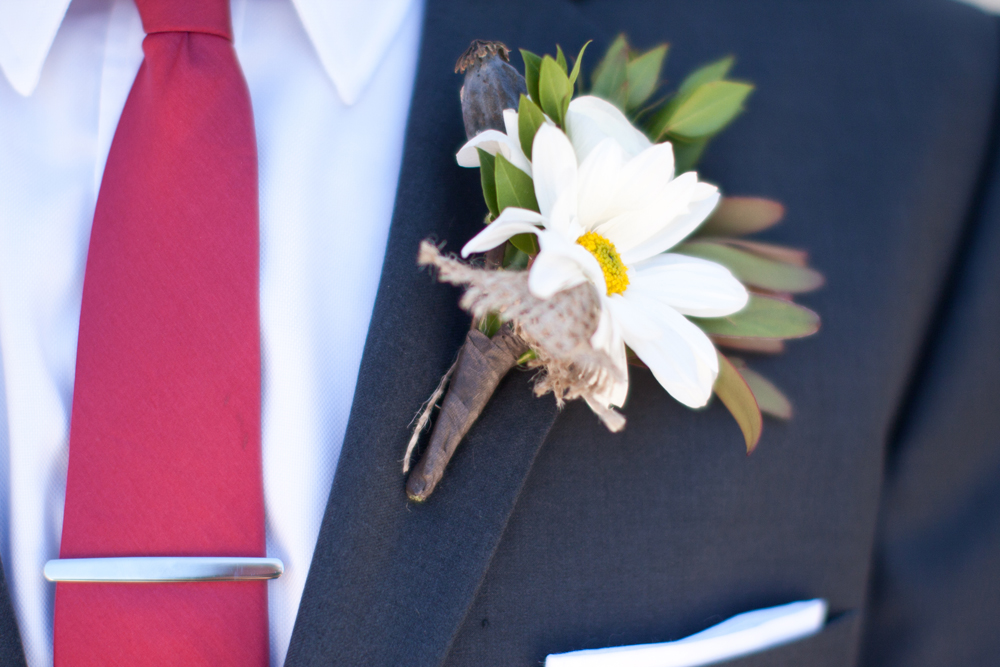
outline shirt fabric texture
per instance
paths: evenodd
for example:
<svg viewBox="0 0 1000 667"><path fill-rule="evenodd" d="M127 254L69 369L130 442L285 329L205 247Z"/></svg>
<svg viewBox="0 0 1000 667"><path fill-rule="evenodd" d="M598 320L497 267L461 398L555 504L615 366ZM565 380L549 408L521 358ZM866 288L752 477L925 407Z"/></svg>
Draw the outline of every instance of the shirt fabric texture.
<svg viewBox="0 0 1000 667"><path fill-rule="evenodd" d="M259 153L261 262L260 277L264 482L268 556L282 558L286 574L269 584L271 664L283 663L340 452L380 272L393 207L422 25L420 0L386 0L364 3L305 0L232 0L234 44L251 93ZM58 557L81 294L90 229L104 164L124 102L142 59L143 28L132 0L48 0L30 3L0 0L0 161L0 553L30 667L52 665L52 613L54 586L41 576L44 561Z"/></svg>

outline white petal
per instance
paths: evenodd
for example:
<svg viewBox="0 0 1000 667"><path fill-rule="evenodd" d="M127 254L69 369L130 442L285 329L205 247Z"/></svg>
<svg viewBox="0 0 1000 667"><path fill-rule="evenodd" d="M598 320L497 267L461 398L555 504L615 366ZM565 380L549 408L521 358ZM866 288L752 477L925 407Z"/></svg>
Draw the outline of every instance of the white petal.
<svg viewBox="0 0 1000 667"><path fill-rule="evenodd" d="M557 292L587 281L591 281L602 295L607 291L602 271L596 259L583 247L562 237L557 231L543 231L538 234L540 252L531 267L529 278L529 289L538 298L547 299Z"/></svg>
<svg viewBox="0 0 1000 667"><path fill-rule="evenodd" d="M604 295L607 289L602 268L594 256L584 248L575 242L575 237L568 237L555 233L547 233L544 238L539 238L540 247L551 252L557 252L573 259L581 268L587 277L595 286L599 294Z"/></svg>
<svg viewBox="0 0 1000 667"><path fill-rule="evenodd" d="M631 310L641 311L658 323L660 334L656 339L636 336L624 325L622 329L624 340L650 369L660 384L678 401L692 408L703 407L710 398L715 379L718 373L718 358L714 347L706 335L696 326L671 308L659 306L637 295L630 295L615 300L615 318Z"/></svg>
<svg viewBox="0 0 1000 667"><path fill-rule="evenodd" d="M677 225L677 220L684 218L689 211L691 200L698 190L698 182L694 173L690 172L667 183L665 187L660 188L655 199L648 201L644 207L625 211L598 225L595 230L613 243L625 262L630 264L630 251L661 235L664 231L674 229Z"/></svg>
<svg viewBox="0 0 1000 667"><path fill-rule="evenodd" d="M512 236L522 233L537 233L540 229L535 225L544 223L543 219L537 212L514 207L508 207L501 212L496 220L487 226L464 246L461 252L463 257L467 257L470 253L487 251L505 242Z"/></svg>
<svg viewBox="0 0 1000 667"><path fill-rule="evenodd" d="M532 167L521 149L519 140L516 134L509 136L497 130L490 129L483 132L470 139L459 151L456 155L456 159L459 165L465 167L480 167L479 157L476 148L479 148L493 155L500 153L515 166L529 175L532 175Z"/></svg>
<svg viewBox="0 0 1000 667"><path fill-rule="evenodd" d="M554 252L547 252L543 250L537 256L531 267L529 277L529 289L532 294L540 299L548 299L558 292L586 282L587 278L579 264L571 258Z"/></svg>
<svg viewBox="0 0 1000 667"><path fill-rule="evenodd" d="M575 215L578 201L577 193L570 189L563 192L552 207L549 217L546 221L546 228L558 232L565 239L574 241L586 232Z"/></svg>
<svg viewBox="0 0 1000 667"><path fill-rule="evenodd" d="M625 426L625 417L612 408L605 405L602 399L591 396L584 396L584 399L595 414L600 418L602 422L609 431L613 433L619 432Z"/></svg>
<svg viewBox="0 0 1000 667"><path fill-rule="evenodd" d="M546 123L541 126L536 134L532 147L534 188L540 211L544 217L549 218L556 202L564 192L571 192L574 199L566 204L573 207L567 213L574 218L576 214L577 162L572 145L564 133L554 126Z"/></svg>
<svg viewBox="0 0 1000 667"><path fill-rule="evenodd" d="M714 209L718 203L720 196L717 187L699 181L693 193L686 213L675 217L657 233L638 245L630 248L626 251L620 251L624 262L630 265L666 251L682 241L699 227Z"/></svg>
<svg viewBox="0 0 1000 667"><path fill-rule="evenodd" d="M605 220L609 217L606 212L618 189L619 175L625 162L625 155L619 143L608 137L600 142L581 163L578 182L579 196L578 218L581 225L587 229L592 229L596 224Z"/></svg>
<svg viewBox="0 0 1000 667"><path fill-rule="evenodd" d="M662 196L674 178L674 155L672 145L668 142L654 145L625 163L620 176L619 188L615 195L614 208L625 210L644 207Z"/></svg>
<svg viewBox="0 0 1000 667"><path fill-rule="evenodd" d="M619 143L628 157L637 155L652 145L648 138L640 131L633 126L619 109L605 100L591 96L581 96L571 101L566 118L566 127L580 161L584 160L593 149L605 138L613 138Z"/></svg>
<svg viewBox="0 0 1000 667"><path fill-rule="evenodd" d="M658 322L636 307L622 295L611 295L605 302L620 329L623 340L632 346L631 340L655 340L661 336L661 328Z"/></svg>
<svg viewBox="0 0 1000 667"><path fill-rule="evenodd" d="M480 148L493 155L500 151L500 145L508 143L509 139L507 135L497 130L490 129L482 132L466 142L455 156L459 165L463 167L479 167L480 165L477 148Z"/></svg>
<svg viewBox="0 0 1000 667"><path fill-rule="evenodd" d="M629 272L630 283L628 293L640 292L644 295L676 310L683 315L702 317L721 317L737 312L745 306L749 298L746 288L722 265L706 260L678 254L661 254L634 265Z"/></svg>
<svg viewBox="0 0 1000 667"><path fill-rule="evenodd" d="M606 392L594 395L593 399L605 407L610 406L621 407L626 399L629 385L627 360L625 346L619 326L612 316L610 308L603 304L598 327L591 339L591 344L594 349L604 351L612 360L620 376Z"/></svg>
<svg viewBox="0 0 1000 667"><path fill-rule="evenodd" d="M506 133L508 137L515 138L520 142L518 112L514 109L505 109L502 114Z"/></svg>

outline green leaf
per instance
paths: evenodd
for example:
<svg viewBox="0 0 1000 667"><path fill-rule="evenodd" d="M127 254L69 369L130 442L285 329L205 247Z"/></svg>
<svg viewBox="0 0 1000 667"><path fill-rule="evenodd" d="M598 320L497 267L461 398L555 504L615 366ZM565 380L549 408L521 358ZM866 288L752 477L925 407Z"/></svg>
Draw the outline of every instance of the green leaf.
<svg viewBox="0 0 1000 667"><path fill-rule="evenodd" d="M492 338L500 328L503 323L498 313L490 312L480 320L479 320L477 328L488 337Z"/></svg>
<svg viewBox="0 0 1000 667"><path fill-rule="evenodd" d="M743 365L737 367L740 374L752 391L760 409L764 413L777 418L785 420L791 419L793 415L793 409L790 401L773 383L758 373Z"/></svg>
<svg viewBox="0 0 1000 667"><path fill-rule="evenodd" d="M652 113L644 122L644 128L647 135L657 141L661 141L666 138L664 129L671 116L676 108L678 99L675 95L669 102Z"/></svg>
<svg viewBox="0 0 1000 667"><path fill-rule="evenodd" d="M495 160L494 156L480 148L476 147L479 156L481 181L485 201L492 216L494 219L499 213L495 173Z"/></svg>
<svg viewBox="0 0 1000 667"><path fill-rule="evenodd" d="M659 83L662 66L668 49L667 45L663 44L629 61L626 68L627 77L627 97L625 105L627 110L631 111L640 107L650 98Z"/></svg>
<svg viewBox="0 0 1000 667"><path fill-rule="evenodd" d="M700 159L708 143L708 138L692 140L670 137L674 149L675 165L675 171L679 174L692 170Z"/></svg>
<svg viewBox="0 0 1000 667"><path fill-rule="evenodd" d="M540 70L539 86L540 104L543 111L561 127L563 126L567 109L572 96L573 88L566 73L552 57L547 55L543 58Z"/></svg>
<svg viewBox="0 0 1000 667"><path fill-rule="evenodd" d="M734 63L734 59L731 55L703 66L693 72L686 77L679 88L677 94L679 96L684 96L704 84L724 79L731 69Z"/></svg>
<svg viewBox="0 0 1000 667"><path fill-rule="evenodd" d="M675 252L712 261L727 267L737 279L746 284L774 292L801 293L812 291L823 285L824 281L823 276L813 269L784 263L758 256L737 248L709 241L693 241L682 244L676 248Z"/></svg>
<svg viewBox="0 0 1000 667"><path fill-rule="evenodd" d="M624 35L620 34L614 41L595 70L593 76L592 94L624 108L627 97L627 90L628 82L627 75L628 53L628 45Z"/></svg>
<svg viewBox="0 0 1000 667"><path fill-rule="evenodd" d="M527 255L532 256L537 255L539 251L536 235L531 233L524 233L515 235L509 239L512 245L519 250Z"/></svg>
<svg viewBox="0 0 1000 667"><path fill-rule="evenodd" d="M502 262L502 268L510 270L522 270L526 269L530 260L529 255L520 250L510 243L506 243L504 250L504 256Z"/></svg>
<svg viewBox="0 0 1000 667"><path fill-rule="evenodd" d="M733 337L784 339L797 338L808 336L818 331L820 324L819 316L813 311L792 302L777 298L751 294L748 305L742 310L730 316L717 318L689 318L708 334Z"/></svg>
<svg viewBox="0 0 1000 667"><path fill-rule="evenodd" d="M572 71L569 76L571 86L575 86L577 80L579 75L584 52L592 41L593 40L588 40L580 50L577 57Z"/></svg>
<svg viewBox="0 0 1000 667"><path fill-rule="evenodd" d="M539 75L542 58L535 54L524 49L519 49L525 65L525 74L526 86L530 97L536 104L540 103L539 92Z"/></svg>
<svg viewBox="0 0 1000 667"><path fill-rule="evenodd" d="M560 66L564 73L568 73L568 65L564 54L560 46L557 43L557 50L556 63Z"/></svg>
<svg viewBox="0 0 1000 667"><path fill-rule="evenodd" d="M717 353L719 360L719 372L713 390L734 417L744 436L748 455L756 448L762 432L763 422L760 409L752 391L747 383L730 361L722 353Z"/></svg>
<svg viewBox="0 0 1000 667"><path fill-rule="evenodd" d="M528 98L522 94L520 98L518 110L518 130L519 140L523 151L526 157L530 160L532 156L532 150L533 140L537 131L545 122L545 118L544 114L540 108Z"/></svg>
<svg viewBox="0 0 1000 667"><path fill-rule="evenodd" d="M495 160L496 185L498 208L500 212L509 206L513 206L530 210L538 211L538 205L535 197L532 178L508 161L503 155L497 154Z"/></svg>
<svg viewBox="0 0 1000 667"><path fill-rule="evenodd" d="M667 104L650 117L646 125L649 136L662 139L665 133L669 122L679 107L683 105L691 96L694 91L702 85L723 79L733 64L733 58L729 57L709 64L700 68L685 78L677 92Z"/></svg>
<svg viewBox="0 0 1000 667"><path fill-rule="evenodd" d="M753 89L753 85L731 81L716 81L701 85L676 106L662 131L688 138L706 137L717 133L733 120L743 110L743 103Z"/></svg>
<svg viewBox="0 0 1000 667"><path fill-rule="evenodd" d="M785 208L778 202L758 197L724 197L710 216L697 232L701 235L740 236L761 231L778 223L785 216Z"/></svg>

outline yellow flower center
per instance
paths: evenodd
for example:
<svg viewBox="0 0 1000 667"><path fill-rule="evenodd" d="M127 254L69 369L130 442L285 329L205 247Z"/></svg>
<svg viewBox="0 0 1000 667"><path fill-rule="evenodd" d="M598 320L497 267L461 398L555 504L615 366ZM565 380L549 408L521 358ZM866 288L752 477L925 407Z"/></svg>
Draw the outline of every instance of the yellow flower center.
<svg viewBox="0 0 1000 667"><path fill-rule="evenodd" d="M613 243L610 240L590 230L578 238L576 242L590 252L597 260L601 267L605 278L608 295L624 293L629 284L627 270Z"/></svg>

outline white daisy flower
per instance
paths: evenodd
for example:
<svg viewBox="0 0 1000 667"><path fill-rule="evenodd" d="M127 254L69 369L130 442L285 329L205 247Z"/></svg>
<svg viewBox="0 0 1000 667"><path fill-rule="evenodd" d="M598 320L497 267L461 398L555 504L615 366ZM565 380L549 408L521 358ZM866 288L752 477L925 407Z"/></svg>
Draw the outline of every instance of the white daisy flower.
<svg viewBox="0 0 1000 667"><path fill-rule="evenodd" d="M467 142L459 151L456 156L458 164L464 167L480 167L478 148L482 149L493 156L499 153L515 166L529 175L533 174L531 164L524 154L519 140L518 127L518 112L512 109L503 110L503 116L506 133L491 129L480 133Z"/></svg>
<svg viewBox="0 0 1000 667"><path fill-rule="evenodd" d="M670 143L653 144L613 106L595 97L579 97L571 103L566 123L569 136L550 123L544 124L535 135L530 165L517 142L516 112L505 112L508 135L495 131L476 145L501 151L515 165L518 155L532 175L539 212L509 207L462 249L463 256L492 249L518 233L536 233L541 250L530 268L529 290L543 300L560 291L590 281L602 299L601 322L591 341L594 348L604 350L622 371L621 378L606 394L593 398L604 408L623 405L628 389L625 345L630 347L674 398L693 409L707 404L719 369L716 349L705 333L684 316L721 317L740 311L748 301L747 289L724 267L714 262L665 252L686 238L708 217L720 198L716 187L699 181L693 171L674 178L674 158Z"/></svg>

